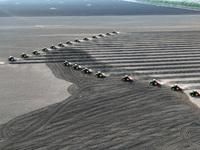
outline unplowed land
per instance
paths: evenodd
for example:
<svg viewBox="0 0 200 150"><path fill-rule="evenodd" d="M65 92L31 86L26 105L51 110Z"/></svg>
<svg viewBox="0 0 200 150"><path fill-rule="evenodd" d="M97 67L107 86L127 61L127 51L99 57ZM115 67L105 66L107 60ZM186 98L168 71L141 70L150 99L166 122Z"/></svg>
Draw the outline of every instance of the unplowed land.
<svg viewBox="0 0 200 150"><path fill-rule="evenodd" d="M198 80L199 74L197 69L192 66L198 66L199 56L199 33L195 32L151 32L147 33L122 33L118 35L109 36L99 39L81 43L54 51L47 55L45 59L49 66L52 70L55 76L73 83L73 85L68 89L71 94L69 98L60 103L45 108L14 119L1 127L1 139L0 148L5 150L18 149L22 150L33 149L43 150L44 149L98 149L153 149L200 149L199 141L200 139L200 130L199 111L197 107L189 102L188 98L184 93L174 92L170 90L168 86L164 85L160 88L150 86L148 82L153 77L160 79L173 79L177 81L185 82L188 77L193 81ZM80 71L74 70L70 67L64 67L61 62L65 60L93 69L94 72L100 70L106 73L107 77L104 79L95 78L94 74L90 75L84 74ZM130 83L122 82L121 77L127 73L134 78L134 82ZM55 63L48 63L53 61L59 61ZM194 87L198 85L191 82ZM195 71L195 78L192 77Z"/></svg>

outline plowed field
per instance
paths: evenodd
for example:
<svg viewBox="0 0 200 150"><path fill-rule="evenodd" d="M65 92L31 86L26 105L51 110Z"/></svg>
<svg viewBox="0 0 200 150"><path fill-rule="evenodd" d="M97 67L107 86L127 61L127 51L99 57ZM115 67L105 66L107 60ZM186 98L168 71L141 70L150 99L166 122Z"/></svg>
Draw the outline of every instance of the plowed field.
<svg viewBox="0 0 200 150"><path fill-rule="evenodd" d="M153 149L200 149L199 139L200 128L199 111L198 107L190 102L186 94L179 92L174 92L170 90L169 85L178 83L190 89L199 88L199 80L200 74L198 70L200 58L199 43L199 32L136 32L134 33L121 33L118 35L114 35L75 44L71 46L52 51L46 55L41 57L32 58L31 62L43 61L47 63L56 77L72 82L74 84L67 90L71 93L71 97L62 102L16 118L6 124L1 126L1 138L0 149L6 150L21 149L19 150L36 149L40 150L49 149L103 149ZM79 64L83 67L87 67L93 69L93 74L90 75L84 74L80 71L67 67L61 66L64 60ZM148 84L153 77L161 81L163 87L153 87ZM131 75L135 81L131 83L127 82L122 82L121 79L126 74ZM94 77L94 73L99 70L105 73L107 77L103 79Z"/></svg>

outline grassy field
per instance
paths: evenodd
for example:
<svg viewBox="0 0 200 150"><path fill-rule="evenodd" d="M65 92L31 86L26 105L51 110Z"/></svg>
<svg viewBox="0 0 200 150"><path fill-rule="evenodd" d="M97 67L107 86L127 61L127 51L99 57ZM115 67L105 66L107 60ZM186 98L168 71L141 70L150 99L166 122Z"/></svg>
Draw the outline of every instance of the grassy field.
<svg viewBox="0 0 200 150"><path fill-rule="evenodd" d="M175 5L179 5L191 7L195 7L200 8L200 4L195 2L189 2L181 1L177 1L163 0L138 0L136 1L142 2L146 2L159 3L170 4Z"/></svg>

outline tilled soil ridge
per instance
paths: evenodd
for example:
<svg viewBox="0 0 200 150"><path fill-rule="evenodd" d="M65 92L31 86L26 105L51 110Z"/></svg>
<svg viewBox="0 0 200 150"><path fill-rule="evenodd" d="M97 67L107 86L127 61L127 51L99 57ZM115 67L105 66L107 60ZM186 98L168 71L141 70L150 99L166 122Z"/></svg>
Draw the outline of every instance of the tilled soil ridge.
<svg viewBox="0 0 200 150"><path fill-rule="evenodd" d="M60 103L55 104L22 116L12 120L6 124L1 126L1 138L0 149L5 150L21 149L19 150L36 149L40 150L47 149L112 149L199 149L200 129L199 110L196 106L189 102L187 95L183 93L171 91L168 86L156 87L149 86L149 77L143 74L135 73L133 68L131 74L134 78L134 82L129 83L121 81L122 74L126 74L128 70L121 68L120 72L112 73L117 68L112 63L100 60L94 56L95 50L99 51L103 50L108 52L116 49L118 43L121 50L125 52L130 36L129 34L123 34L104 38L81 43L77 45L56 50L46 55L45 60L56 77L72 82L74 84L67 90L72 94L69 98ZM100 70L105 72L108 76L104 79L96 78L94 74L90 75L84 74L80 71L74 70L70 67L63 67L61 61L68 60L86 67L92 68L94 72ZM55 55L61 62L51 63L47 62L54 60ZM117 41L112 47L111 43ZM101 55L106 55L102 51ZM124 64L118 60L120 64ZM119 43L121 39L123 42Z"/></svg>

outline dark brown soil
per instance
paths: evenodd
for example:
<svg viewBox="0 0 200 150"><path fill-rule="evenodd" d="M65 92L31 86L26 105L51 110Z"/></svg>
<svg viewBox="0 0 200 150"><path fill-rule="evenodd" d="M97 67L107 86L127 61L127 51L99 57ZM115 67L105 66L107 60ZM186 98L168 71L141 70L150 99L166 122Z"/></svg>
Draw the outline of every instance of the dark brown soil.
<svg viewBox="0 0 200 150"><path fill-rule="evenodd" d="M88 149L135 149L153 149L182 149L199 149L200 130L199 109L194 105L190 103L186 94L178 92L171 91L169 87L165 85L158 87L153 87L148 84L151 79L150 74L138 73L134 65L144 64L148 62L148 64L169 63L168 58L158 58L152 59L153 53L165 57L169 55L178 56L178 51L181 46L182 55L187 52L190 47L191 52L199 52L193 47L199 47L198 41L193 40L192 43L183 42L177 38L173 38L175 34L168 32L149 32L147 33L141 32L139 33L122 33L118 35L114 35L96 40L92 40L54 51L47 55L45 61L52 70L55 76L73 83L68 90L72 94L69 98L60 103L36 111L16 118L1 127L1 138L0 149L5 150L9 150L18 149L22 150L33 149L43 150L50 149L54 150L61 149ZM64 59L93 69L94 73L91 75L84 74L80 71L74 70L70 67L61 66ZM176 34L187 41L191 39L188 35L194 35L197 33L189 32L180 32ZM128 73L134 78L134 82L130 83L122 82L121 77ZM93 74L99 70L105 72L107 76L105 79L96 78ZM126 60L130 67L126 69ZM181 58L185 62L185 57ZM176 67L173 63L171 66ZM52 63L55 59L56 63ZM144 68L148 68L147 64Z"/></svg>

